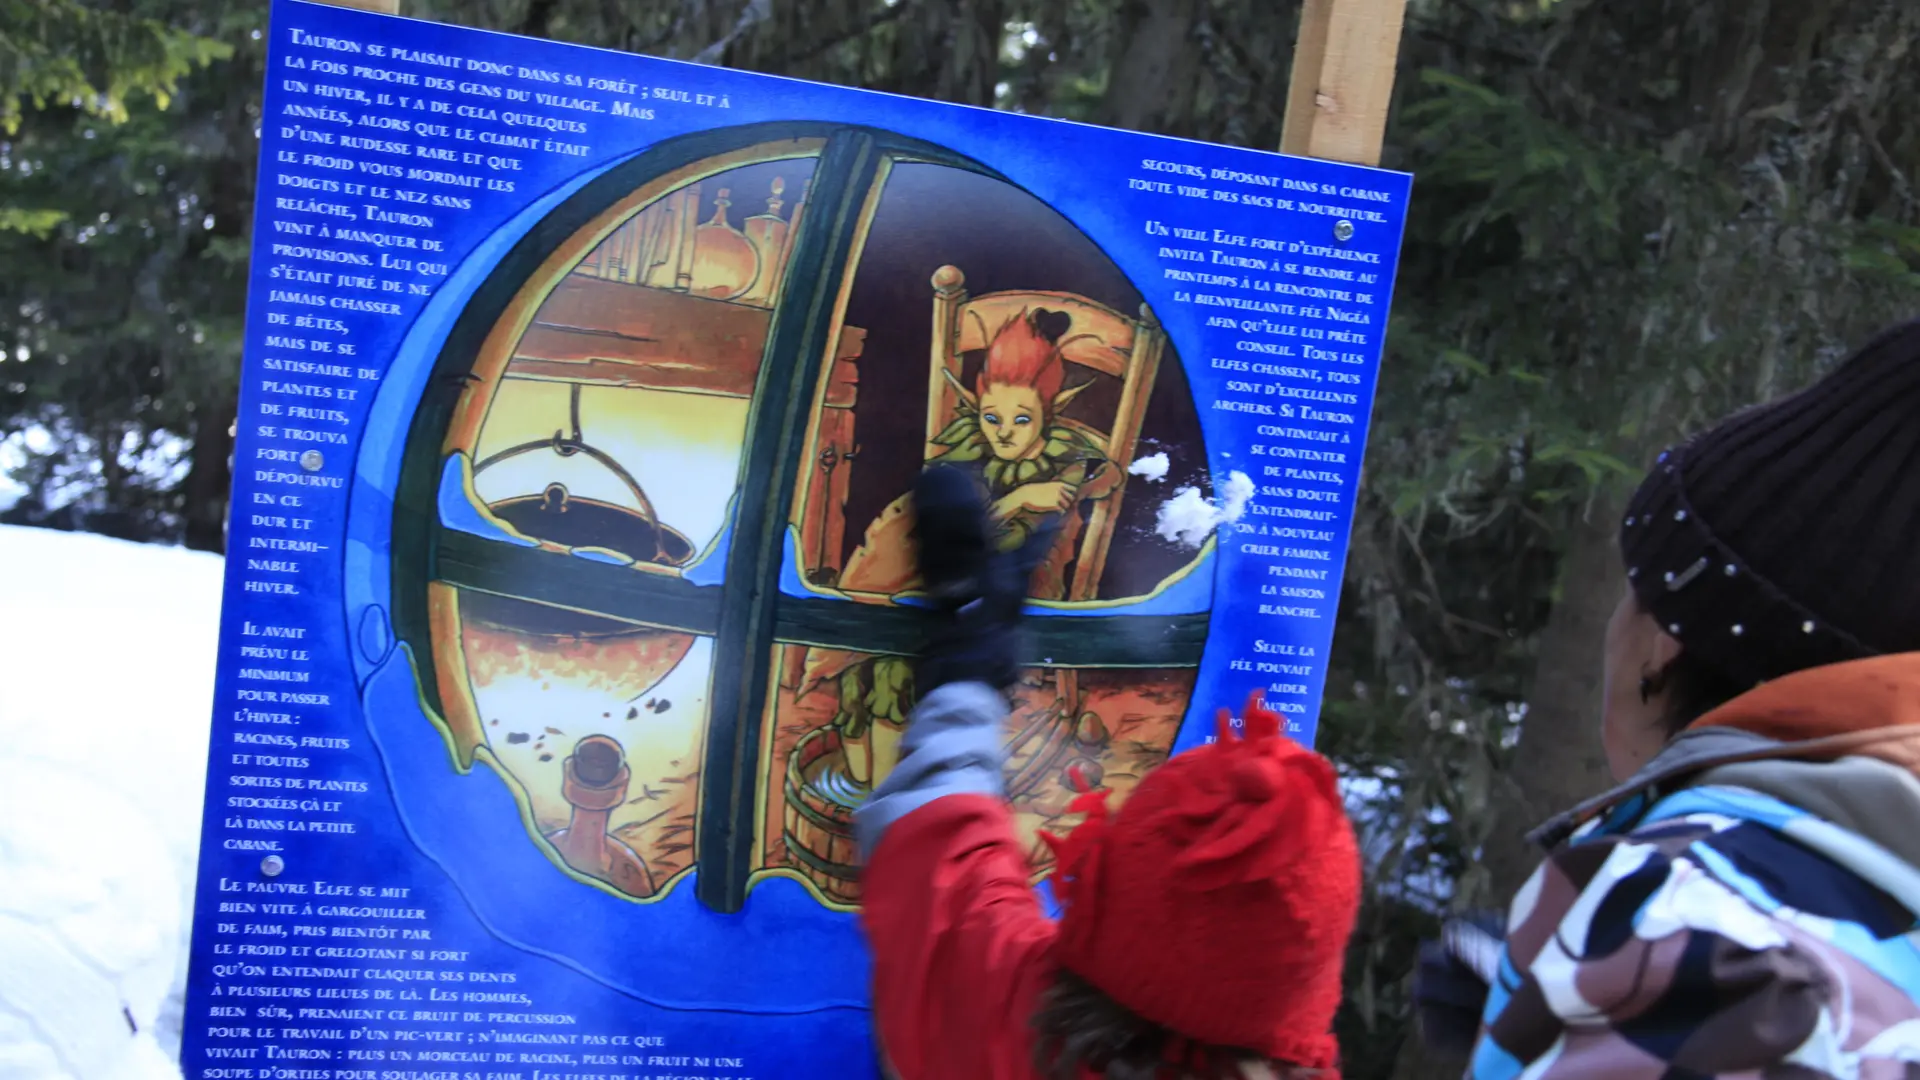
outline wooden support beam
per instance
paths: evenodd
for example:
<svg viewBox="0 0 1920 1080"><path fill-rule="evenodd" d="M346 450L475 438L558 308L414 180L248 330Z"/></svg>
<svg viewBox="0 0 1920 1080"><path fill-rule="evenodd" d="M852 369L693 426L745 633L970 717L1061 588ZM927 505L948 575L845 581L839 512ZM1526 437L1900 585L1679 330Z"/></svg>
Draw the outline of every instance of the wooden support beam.
<svg viewBox="0 0 1920 1080"><path fill-rule="evenodd" d="M1378 165L1393 86L1406 0L1304 0L1280 148L1282 153L1366 165Z"/></svg>

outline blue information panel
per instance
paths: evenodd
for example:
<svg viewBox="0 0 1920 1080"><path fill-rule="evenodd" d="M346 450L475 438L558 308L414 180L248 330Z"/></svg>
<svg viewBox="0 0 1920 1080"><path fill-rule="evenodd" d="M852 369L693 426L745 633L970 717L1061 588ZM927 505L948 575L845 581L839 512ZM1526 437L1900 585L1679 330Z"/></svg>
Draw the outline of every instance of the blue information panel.
<svg viewBox="0 0 1920 1080"><path fill-rule="evenodd" d="M1024 836L1071 827L1069 769L1123 796L1157 761L1205 739L1213 710L1261 686L1301 739L1312 739L1409 184L1398 174L852 91L279 0L273 14L226 587L183 1064L187 1077L339 1080L873 1077L851 809L895 763L928 613L917 597L903 497L927 460L957 462L988 485L1007 544L1057 515L1064 525L1033 585L1032 656L1007 726L1009 792Z"/></svg>

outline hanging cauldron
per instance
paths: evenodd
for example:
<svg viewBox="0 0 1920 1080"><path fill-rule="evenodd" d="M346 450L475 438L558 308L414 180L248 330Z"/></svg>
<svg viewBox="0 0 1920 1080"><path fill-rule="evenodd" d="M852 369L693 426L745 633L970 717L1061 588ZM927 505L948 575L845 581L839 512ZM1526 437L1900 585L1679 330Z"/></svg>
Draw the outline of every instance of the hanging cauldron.
<svg viewBox="0 0 1920 1080"><path fill-rule="evenodd" d="M570 396L571 432L556 431L552 437L509 447L484 459L475 468L475 476L502 461L547 449L564 459L584 454L614 474L632 494L635 507L572 495L563 483L549 483L542 491L488 503L490 513L523 535L585 553L620 557L636 564L678 568L697 554L690 539L660 521L640 484L620 462L583 440L580 427L580 385L574 384ZM694 636L529 601L471 591L462 600L463 615L475 629L518 636L535 652L579 654L581 645L595 646L617 670L606 672L631 695L643 693L681 661L693 644Z"/></svg>

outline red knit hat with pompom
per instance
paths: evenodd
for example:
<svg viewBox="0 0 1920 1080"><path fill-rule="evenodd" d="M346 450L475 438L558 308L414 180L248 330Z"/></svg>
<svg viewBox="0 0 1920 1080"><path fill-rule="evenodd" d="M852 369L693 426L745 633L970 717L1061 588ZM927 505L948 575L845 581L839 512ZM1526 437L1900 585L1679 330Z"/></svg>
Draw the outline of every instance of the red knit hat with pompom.
<svg viewBox="0 0 1920 1080"><path fill-rule="evenodd" d="M1088 818L1065 839L1044 837L1057 856L1054 890L1064 905L1057 948L1060 964L1130 1011L1195 1043L1252 1050L1284 1063L1332 1071L1339 1055L1330 1027L1341 998L1343 958L1357 915L1361 874L1357 845L1329 761L1280 734L1280 720L1254 693L1243 718L1244 738L1234 736L1227 710L1221 709L1218 741L1178 755L1148 774L1111 818L1101 792L1084 795L1073 805Z"/></svg>

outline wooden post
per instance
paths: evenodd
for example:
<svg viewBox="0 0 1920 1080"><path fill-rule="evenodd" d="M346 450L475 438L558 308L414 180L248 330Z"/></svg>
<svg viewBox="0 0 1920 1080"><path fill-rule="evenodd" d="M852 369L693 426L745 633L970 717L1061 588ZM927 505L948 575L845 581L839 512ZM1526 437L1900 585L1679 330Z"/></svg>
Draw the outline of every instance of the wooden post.
<svg viewBox="0 0 1920 1080"><path fill-rule="evenodd" d="M1393 84L1406 0L1304 0L1280 147L1281 153L1366 165L1378 165Z"/></svg>

